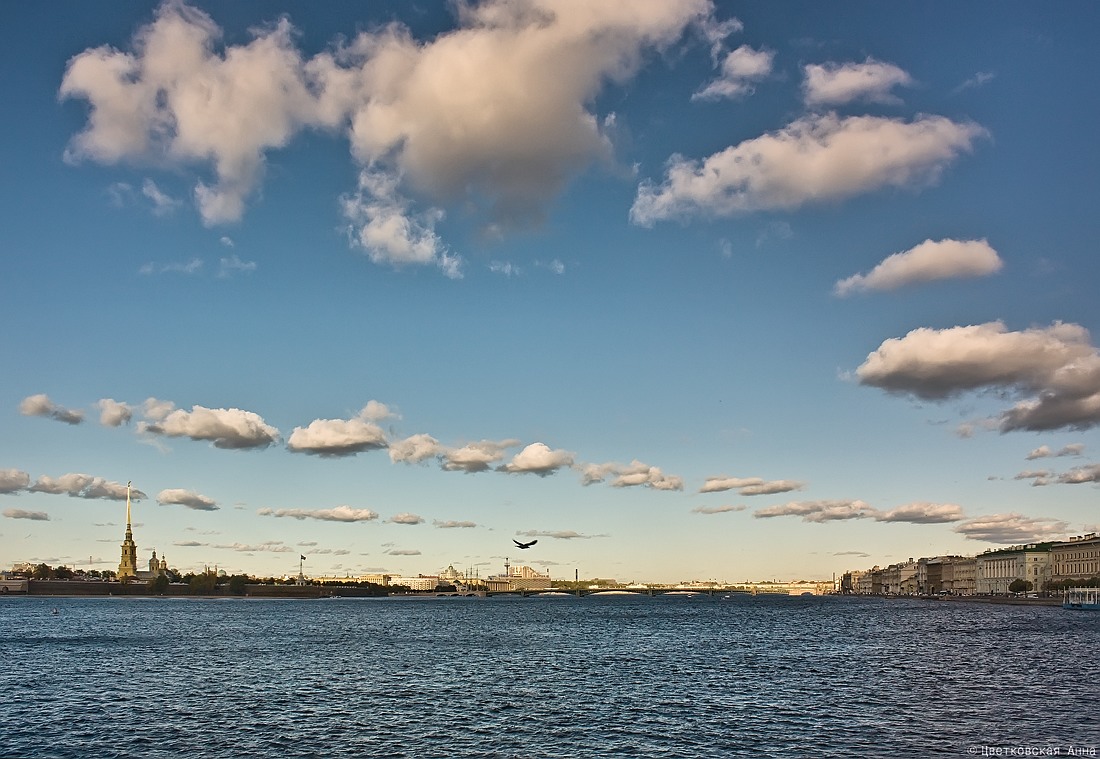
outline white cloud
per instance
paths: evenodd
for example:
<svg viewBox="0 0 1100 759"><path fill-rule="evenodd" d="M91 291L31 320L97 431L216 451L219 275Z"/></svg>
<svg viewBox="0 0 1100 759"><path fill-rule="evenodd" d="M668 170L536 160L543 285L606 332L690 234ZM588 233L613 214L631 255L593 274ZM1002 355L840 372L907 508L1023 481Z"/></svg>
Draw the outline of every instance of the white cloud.
<svg viewBox="0 0 1100 759"><path fill-rule="evenodd" d="M502 441L494 441L484 440L453 449L446 449L442 454L442 468L448 471L460 471L471 473L484 471L503 459L504 452L508 449L519 445L520 441L510 439Z"/></svg>
<svg viewBox="0 0 1100 759"><path fill-rule="evenodd" d="M30 520L35 521L51 521L47 512L37 511L31 511L20 509L10 508L3 511L3 515L5 518Z"/></svg>
<svg viewBox="0 0 1100 759"><path fill-rule="evenodd" d="M857 274L837 282L834 289L836 295L843 297L855 292L873 290L885 291L915 284L945 279L986 276L999 272L1003 265L1001 258L985 239L963 241L948 239L937 241L929 239L909 250L891 255L876 266L867 274Z"/></svg>
<svg viewBox="0 0 1100 759"><path fill-rule="evenodd" d="M620 488L642 486L658 490L683 490L683 479L677 476L664 474L659 467L648 465L634 459L630 465L618 468L615 472L616 476L610 483L612 487Z"/></svg>
<svg viewBox="0 0 1100 759"><path fill-rule="evenodd" d="M360 452L385 448L387 444L385 433L373 420L383 419L390 413L384 404L372 400L356 417L348 420L336 419L316 419L305 428L296 427L288 439L287 448L292 451L333 457L354 455Z"/></svg>
<svg viewBox="0 0 1100 759"><path fill-rule="evenodd" d="M108 481L102 478L80 473L69 473L55 479L47 476L40 476L33 486L27 488L31 492L39 492L53 494L64 494L74 497L89 499L126 500L127 494L127 486L120 483ZM135 501L142 500L147 496L141 491L133 488L130 498Z"/></svg>
<svg viewBox="0 0 1100 759"><path fill-rule="evenodd" d="M513 457L511 462L500 467L501 471L509 473L528 473L546 476L566 467L572 467L574 460L574 454L563 450L553 450L541 442L537 442L529 445Z"/></svg>
<svg viewBox="0 0 1100 759"><path fill-rule="evenodd" d="M446 521L433 520L433 525L438 528L444 529L467 528L476 528L477 526L476 522L463 520L463 521L450 520Z"/></svg>
<svg viewBox="0 0 1100 759"><path fill-rule="evenodd" d="M1083 484L1087 483L1100 484L1100 463L1075 468L1058 476L1057 481L1060 484Z"/></svg>
<svg viewBox="0 0 1100 759"><path fill-rule="evenodd" d="M508 278L515 276L519 276L521 272L520 268L511 262L491 261L488 268L492 272L501 274Z"/></svg>
<svg viewBox="0 0 1100 759"><path fill-rule="evenodd" d="M1054 457L1081 456L1085 448L1084 444L1075 443L1077 444L1068 444L1064 446L1057 452L1052 452L1049 446L1044 445L1031 451L1025 458L1028 460L1033 460L1041 458Z"/></svg>
<svg viewBox="0 0 1100 759"><path fill-rule="evenodd" d="M798 490L804 488L804 483L791 480L784 480L766 481L758 477L747 478L721 477L708 477L699 492L703 493L720 492L736 489L741 496L770 495Z"/></svg>
<svg viewBox="0 0 1100 759"><path fill-rule="evenodd" d="M433 458L443 453L444 449L435 438L427 434L415 434L407 438L391 442L389 446L389 455L392 462L420 463L428 459Z"/></svg>
<svg viewBox="0 0 1100 759"><path fill-rule="evenodd" d="M220 509L215 501L203 495L183 489L165 489L158 494L156 500L160 505L176 504L185 506L190 509L204 511L212 511Z"/></svg>
<svg viewBox="0 0 1100 759"><path fill-rule="evenodd" d="M996 75L991 72L978 72L972 77L964 81L953 90L951 94L958 94L966 90L981 87L994 79Z"/></svg>
<svg viewBox="0 0 1100 759"><path fill-rule="evenodd" d="M421 551L414 549L391 549L384 552L388 555L399 556L417 556L421 555Z"/></svg>
<svg viewBox="0 0 1100 759"><path fill-rule="evenodd" d="M629 465L611 462L596 464L591 463L578 466L582 476L582 484L587 486L613 478L609 484L613 487L620 488L642 486L658 490L671 491L682 491L684 487L682 477L664 474L660 468L643 463L634 459Z"/></svg>
<svg viewBox="0 0 1100 759"><path fill-rule="evenodd" d="M142 405L142 413L147 420L158 421L162 421L175 409L175 405L172 401L161 400L151 397L145 400Z"/></svg>
<svg viewBox="0 0 1100 759"><path fill-rule="evenodd" d="M723 505L714 507L706 506L702 506L692 509L692 513L706 514L709 515L722 513L737 512L744 511L747 507L744 505Z"/></svg>
<svg viewBox="0 0 1100 759"><path fill-rule="evenodd" d="M407 512L403 512L395 515L386 521L394 524L411 525L415 525L423 523L425 520L421 516Z"/></svg>
<svg viewBox="0 0 1100 759"><path fill-rule="evenodd" d="M817 501L793 502L759 509L752 514L756 518L772 518L782 516L800 516L806 522L821 523L831 521L867 518L875 513L874 509L861 500L823 500Z"/></svg>
<svg viewBox="0 0 1100 759"><path fill-rule="evenodd" d="M139 273L145 276L150 276L155 274L172 273L177 273L187 275L193 275L199 273L204 268L204 263L202 259L196 257L184 262L173 262L162 264L151 262L146 263L139 269Z"/></svg>
<svg viewBox="0 0 1100 759"><path fill-rule="evenodd" d="M570 530L546 531L528 530L526 531L517 531L516 535L527 537L546 537L563 540L586 539L608 537L606 534L593 535L589 535Z"/></svg>
<svg viewBox="0 0 1100 759"><path fill-rule="evenodd" d="M877 511L874 515L874 520L882 522L900 522L918 524L928 524L947 523L960 521L964 516L962 508L954 504L943 504L920 502L913 502L885 512Z"/></svg>
<svg viewBox="0 0 1100 759"><path fill-rule="evenodd" d="M1049 540L1061 539L1067 534L1068 526L1065 522L1047 518L1032 518L1016 513L1010 513L978 517L966 521L956 526L954 531L970 539L1001 544L1017 545Z"/></svg>
<svg viewBox="0 0 1100 759"><path fill-rule="evenodd" d="M100 399L97 404L100 410L100 423L105 426L117 427L130 422L133 415L133 410L128 404L109 399Z"/></svg>
<svg viewBox="0 0 1100 759"><path fill-rule="evenodd" d="M278 518L292 518L300 521L308 519L349 523L371 521L377 519L379 515L368 509L355 509L344 504L331 509L307 510L303 509L280 509L262 508L257 510L257 514L264 516L272 516Z"/></svg>
<svg viewBox="0 0 1100 759"><path fill-rule="evenodd" d="M720 75L701 89L692 95L692 100L716 100L725 98L732 99L753 92L753 84L767 77L772 71L774 52L765 50L755 50L746 44L727 54L722 62Z"/></svg>
<svg viewBox="0 0 1100 759"><path fill-rule="evenodd" d="M665 50L694 25L716 46L739 22L716 22L708 0L609 0L601 3L497 0L456 4L458 27L421 41L399 22L363 33L307 60L295 46L295 31L285 18L253 32L253 39L241 44L223 44L221 29L202 11L172 0L160 6L153 21L137 31L128 52L105 46L86 50L70 60L58 95L88 102L86 127L70 141L65 158L105 163L142 162L212 171L213 181L196 180L193 197L207 225L238 220L263 176L267 152L286 146L302 129L347 129L354 157L367 175L389 176L395 186L381 196L362 187L346 208L356 228L355 238L374 260L391 264L436 264L450 277L460 277L461 259L446 251L433 230L439 211L415 212L403 196L413 194L440 202L453 202L486 216L496 229L537 221L566 183L592 163L612 156L607 125L591 107L606 84L630 81L653 50ZM146 193L160 209L168 209L171 199L153 185Z"/></svg>
<svg viewBox="0 0 1100 759"><path fill-rule="evenodd" d="M181 2L165 2L157 11L155 21L136 32L132 54L106 46L86 50L70 60L60 88L60 97L85 99L90 107L87 127L73 138L65 155L70 161L88 159L108 164L139 160L211 164L216 179L213 185L197 182L194 194L204 221L211 225L240 219L246 199L262 176L265 150L284 146L304 125L337 125L338 119L326 121L304 77L303 62L293 43L293 30L285 18L260 31L246 44L217 49L221 32L208 15Z"/></svg>
<svg viewBox="0 0 1100 759"><path fill-rule="evenodd" d="M858 100L890 104L900 102L891 92L894 87L912 85L912 80L908 73L895 65L881 62L869 58L863 63L840 63L811 64L804 67L805 78L803 84L804 102L810 107L842 105Z"/></svg>
<svg viewBox="0 0 1100 759"><path fill-rule="evenodd" d="M158 216L162 216L170 214L180 205L179 201L164 193L156 184L153 180L148 178L144 180L142 188L142 194L153 203L153 213Z"/></svg>
<svg viewBox="0 0 1100 759"><path fill-rule="evenodd" d="M261 417L253 412L233 408L227 409L213 409L195 405L189 413L181 409L170 412L159 421L141 423L138 431L170 437L188 437L194 440L211 440L215 447L226 449L265 448L278 440L280 431L268 425Z"/></svg>
<svg viewBox="0 0 1100 759"><path fill-rule="evenodd" d="M1001 431L1023 430L1042 431L1063 428L1085 429L1100 424L1100 355L1090 343L1088 331L1079 325L1057 322L1049 327L1010 332L1000 321L940 330L922 328L911 331L904 337L885 340L856 371L859 382L895 393L907 393L926 400L941 400L969 391L984 389L1008 390L1022 399L999 415L998 425Z"/></svg>
<svg viewBox="0 0 1100 759"><path fill-rule="evenodd" d="M217 277L225 279L232 276L237 273L251 273L257 269L257 263L254 261L245 261L235 254L233 254L228 257L221 258Z"/></svg>
<svg viewBox="0 0 1100 759"><path fill-rule="evenodd" d="M405 28L393 25L379 32L361 34L336 58L317 57L314 70L333 102L350 100L352 152L365 165L388 164L413 187L439 199L476 201L498 227L522 224L540 217L548 200L589 163L610 157L610 145L590 104L607 82L626 82L638 71L646 50L665 48L680 39L688 26L709 17L713 9L703 0L667 4L664 0L631 0L595 3L536 0L526 3L497 1L460 5L460 28L424 43L414 40Z"/></svg>
<svg viewBox="0 0 1100 759"><path fill-rule="evenodd" d="M15 493L28 488L30 484L30 477L28 473L15 469L0 469L0 494L6 494Z"/></svg>
<svg viewBox="0 0 1100 759"><path fill-rule="evenodd" d="M462 258L450 252L435 231L435 225L444 217L443 210L435 208L415 214L411 212L411 202L398 192L398 179L381 171L364 170L360 173L358 192L343 197L343 211L350 224L349 235L353 244L363 248L372 262L397 267L408 265L434 265L439 267L448 278L455 279L462 278Z"/></svg>
<svg viewBox="0 0 1100 759"><path fill-rule="evenodd" d="M216 544L211 547L221 549L232 550L237 552L248 553L265 552L286 553L297 551L290 546L284 544L280 541L268 541L260 544L244 544L240 543L226 544Z"/></svg>
<svg viewBox="0 0 1100 759"><path fill-rule="evenodd" d="M53 403L45 393L25 397L21 402L19 407L20 413L26 416L45 416L72 425L80 424L83 420L84 411L68 409Z"/></svg>
<svg viewBox="0 0 1100 759"><path fill-rule="evenodd" d="M751 139L696 162L676 155L670 159L664 183L642 182L630 213L633 222L647 227L658 221L701 216L724 216L762 210L795 209L805 204L838 201L885 187L917 187L935 182L946 167L986 132L975 124L960 124L939 116L922 116L911 122L871 116L840 117L833 113L803 117L777 132Z"/></svg>

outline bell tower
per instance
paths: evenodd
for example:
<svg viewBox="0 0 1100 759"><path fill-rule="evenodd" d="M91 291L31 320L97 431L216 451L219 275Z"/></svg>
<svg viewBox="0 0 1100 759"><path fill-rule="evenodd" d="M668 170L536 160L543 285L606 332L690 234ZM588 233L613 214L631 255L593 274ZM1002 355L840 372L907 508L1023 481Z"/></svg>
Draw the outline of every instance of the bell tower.
<svg viewBox="0 0 1100 759"><path fill-rule="evenodd" d="M137 549L132 535L131 518L131 483L127 482L127 491L126 526L125 538L121 546L121 559L117 575L119 580L134 579L137 575L136 555Z"/></svg>

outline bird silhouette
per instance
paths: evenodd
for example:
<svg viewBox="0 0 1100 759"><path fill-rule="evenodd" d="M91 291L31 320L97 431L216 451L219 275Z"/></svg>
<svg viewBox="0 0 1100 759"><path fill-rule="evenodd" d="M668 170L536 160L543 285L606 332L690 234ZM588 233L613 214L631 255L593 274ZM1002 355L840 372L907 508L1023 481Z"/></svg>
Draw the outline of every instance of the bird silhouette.
<svg viewBox="0 0 1100 759"><path fill-rule="evenodd" d="M538 542L537 539L526 543L523 543L517 540L513 539L513 541L519 549L524 550L532 546Z"/></svg>

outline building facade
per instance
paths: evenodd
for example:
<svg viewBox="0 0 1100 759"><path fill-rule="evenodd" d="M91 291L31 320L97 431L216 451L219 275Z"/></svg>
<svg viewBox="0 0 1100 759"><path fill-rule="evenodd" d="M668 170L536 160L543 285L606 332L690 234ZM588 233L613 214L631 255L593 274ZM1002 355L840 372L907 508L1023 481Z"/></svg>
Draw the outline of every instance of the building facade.
<svg viewBox="0 0 1100 759"><path fill-rule="evenodd" d="M1055 581L1086 579L1100 577L1100 537L1094 532L1051 545L1051 563L1050 580Z"/></svg>
<svg viewBox="0 0 1100 759"><path fill-rule="evenodd" d="M1041 543L984 552L976 557L975 578L975 590L978 595L1003 595L1011 592L1010 587L1015 580L1031 582L1030 590L1041 591L1051 578L1051 543Z"/></svg>

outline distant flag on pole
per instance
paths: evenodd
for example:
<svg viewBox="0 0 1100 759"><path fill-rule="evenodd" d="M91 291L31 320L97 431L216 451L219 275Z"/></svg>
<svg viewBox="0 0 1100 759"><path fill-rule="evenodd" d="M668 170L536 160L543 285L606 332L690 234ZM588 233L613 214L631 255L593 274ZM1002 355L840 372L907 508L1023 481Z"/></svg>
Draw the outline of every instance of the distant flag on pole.
<svg viewBox="0 0 1100 759"><path fill-rule="evenodd" d="M303 555L301 555L300 557L303 561L307 558Z"/></svg>

